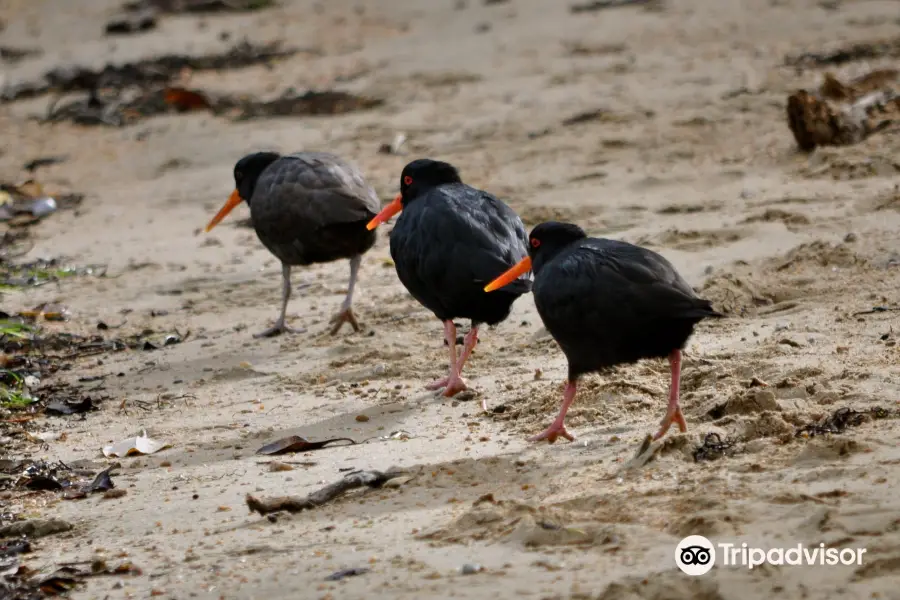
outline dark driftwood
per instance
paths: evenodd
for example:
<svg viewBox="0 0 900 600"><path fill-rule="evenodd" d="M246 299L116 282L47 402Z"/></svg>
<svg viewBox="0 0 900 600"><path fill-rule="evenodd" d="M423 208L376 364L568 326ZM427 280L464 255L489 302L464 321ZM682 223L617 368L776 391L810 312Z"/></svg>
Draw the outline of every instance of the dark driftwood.
<svg viewBox="0 0 900 600"><path fill-rule="evenodd" d="M848 84L843 83L830 74L826 74L824 83L817 92L800 90L788 96L787 109L788 123L798 145L803 151L810 151L821 145L843 146L859 143L874 133L881 131L900 121L900 73L895 70L884 70L870 73Z"/></svg>
<svg viewBox="0 0 900 600"><path fill-rule="evenodd" d="M348 491L363 487L378 488L391 479L404 475L406 471L396 468L392 468L387 471L360 471L349 473L342 479L304 497L287 496L264 499L259 499L248 494L246 500L249 510L264 515L280 511L297 512L313 509L333 500Z"/></svg>

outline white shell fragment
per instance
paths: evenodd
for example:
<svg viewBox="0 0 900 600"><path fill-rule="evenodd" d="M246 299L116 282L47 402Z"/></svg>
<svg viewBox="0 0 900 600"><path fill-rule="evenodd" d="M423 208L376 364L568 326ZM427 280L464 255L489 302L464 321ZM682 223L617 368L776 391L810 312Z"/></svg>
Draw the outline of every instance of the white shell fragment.
<svg viewBox="0 0 900 600"><path fill-rule="evenodd" d="M141 435L135 438L128 439L102 448L103 456L110 457L123 457L131 455L152 454L172 445L168 443L152 439L146 436L146 432L142 431Z"/></svg>

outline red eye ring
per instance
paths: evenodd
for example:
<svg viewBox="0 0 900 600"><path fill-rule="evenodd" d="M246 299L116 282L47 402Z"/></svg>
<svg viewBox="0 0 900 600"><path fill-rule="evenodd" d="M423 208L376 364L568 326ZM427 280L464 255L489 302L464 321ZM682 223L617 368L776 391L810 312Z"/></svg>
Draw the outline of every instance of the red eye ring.
<svg viewBox="0 0 900 600"><path fill-rule="evenodd" d="M540 240L536 238L531 238L530 243L533 248L537 248L541 245L541 241Z"/></svg>
<svg viewBox="0 0 900 600"><path fill-rule="evenodd" d="M413 181L411 177L412 176L406 175L403 180L405 185L407 186L411 185Z"/></svg>

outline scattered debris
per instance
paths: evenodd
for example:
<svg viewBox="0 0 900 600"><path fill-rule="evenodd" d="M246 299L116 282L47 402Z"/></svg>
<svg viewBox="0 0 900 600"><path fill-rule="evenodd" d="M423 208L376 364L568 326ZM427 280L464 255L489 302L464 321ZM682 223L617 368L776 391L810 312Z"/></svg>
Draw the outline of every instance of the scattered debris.
<svg viewBox="0 0 900 600"><path fill-rule="evenodd" d="M352 445L359 443L349 438L336 438L315 442L311 442L300 436L289 436L266 445L257 450L256 454L272 455L310 451L318 450L333 442L342 441L348 441Z"/></svg>
<svg viewBox="0 0 900 600"><path fill-rule="evenodd" d="M135 2L130 2L125 5L126 10L154 9L160 12L172 14L193 13L241 12L258 10L275 6L277 0L139 0Z"/></svg>
<svg viewBox="0 0 900 600"><path fill-rule="evenodd" d="M838 435L850 427L856 427L872 419L900 418L900 411L886 409L882 407L876 407L862 411L858 411L847 407L842 407L837 409L830 415L820 422L798 427L795 433L795 437L812 437L829 433Z"/></svg>
<svg viewBox="0 0 900 600"><path fill-rule="evenodd" d="M155 343L148 339L144 340L141 349L147 351L157 350L163 347L174 345L181 343L189 337L192 332L188 331L183 335L176 329L174 334L167 334L160 338Z"/></svg>
<svg viewBox="0 0 900 600"><path fill-rule="evenodd" d="M357 568L350 568L341 570L331 574L325 578L328 581L338 581L348 577L358 576L367 573L371 569L364 567Z"/></svg>
<svg viewBox="0 0 900 600"><path fill-rule="evenodd" d="M73 208L80 204L84 196L80 194L68 194L58 199L43 193L42 186L34 181L29 181L19 185L0 183L0 221L7 222L10 226L19 227L33 224L63 207L68 208Z"/></svg>
<svg viewBox="0 0 900 600"><path fill-rule="evenodd" d="M40 259L30 262L17 264L5 263L0 255L0 288L35 287L62 280L69 277L91 275L101 277L105 275L107 268L103 265L90 265L83 267L76 267L64 265L56 259Z"/></svg>
<svg viewBox="0 0 900 600"><path fill-rule="evenodd" d="M785 66L798 67L798 69L840 65L851 62L884 58L895 58L900 57L900 37L892 40L884 40L873 42L864 42L852 43L843 47L821 52L811 52L785 57Z"/></svg>
<svg viewBox="0 0 900 600"><path fill-rule="evenodd" d="M313 509L335 499L346 492L355 489L364 487L377 488L381 487L389 480L406 474L407 470L392 468L387 471L357 471L347 474L344 478L321 489L305 497L284 496L267 499L258 499L248 494L246 500L249 510L264 516L278 511L297 512Z"/></svg>
<svg viewBox="0 0 900 600"><path fill-rule="evenodd" d="M574 14L599 11L604 9L631 6L645 6L649 8L661 6L661 0L596 0L582 4L578 4L570 5L570 12Z"/></svg>
<svg viewBox="0 0 900 600"><path fill-rule="evenodd" d="M608 118L611 114L609 110L601 108L597 108L579 113L562 121L562 125L565 126L579 125L589 122L602 120Z"/></svg>
<svg viewBox="0 0 900 600"><path fill-rule="evenodd" d="M67 532L73 529L73 525L65 521L58 519L32 519L11 523L6 525L0 526L0 538L18 537L23 536L33 539L50 535Z"/></svg>
<svg viewBox="0 0 900 600"><path fill-rule="evenodd" d="M268 463L268 470L271 472L278 472L291 471L295 468L290 464L284 462L278 461L272 461Z"/></svg>
<svg viewBox="0 0 900 600"><path fill-rule="evenodd" d="M54 303L43 303L29 310L22 311L17 315L32 321L36 321L42 318L48 321L67 321L70 315L68 308L60 304Z"/></svg>
<svg viewBox="0 0 900 600"><path fill-rule="evenodd" d="M3 585L3 598L30 600L63 595L80 585L88 578L98 576L139 576L143 571L127 560L115 566L109 566L102 558L83 562L63 563L58 567L37 571L24 566L17 566L13 572L5 574Z"/></svg>
<svg viewBox="0 0 900 600"><path fill-rule="evenodd" d="M238 114L234 117L237 121L258 118L280 116L306 116L342 114L375 108L385 104L382 99L355 95L347 92L330 90L326 91L309 91L299 96L292 90L288 90L280 98L267 102L261 102L251 101L240 104Z"/></svg>
<svg viewBox="0 0 900 600"><path fill-rule="evenodd" d="M23 166L24 169L32 173L41 167L50 166L63 163L68 160L68 156L62 155L56 156L39 157L27 162Z"/></svg>
<svg viewBox="0 0 900 600"><path fill-rule="evenodd" d="M191 90L179 87L135 90L110 90L102 95L94 90L85 98L74 100L51 110L44 121L49 122L69 121L83 125L101 125L121 127L149 117L172 112L185 112L199 110L209 110L215 115L228 117L235 121L284 116L308 116L340 114L365 110L382 105L384 100L359 96L341 91L308 91L300 95L290 89L274 100L263 101L241 96L222 95L217 97L198 90Z"/></svg>
<svg viewBox="0 0 900 600"><path fill-rule="evenodd" d="M21 48L17 48L9 46L0 46L0 60L10 63L16 63L24 59L41 55L42 51L37 49Z"/></svg>
<svg viewBox="0 0 900 600"><path fill-rule="evenodd" d="M900 120L900 72L893 70L870 73L847 84L842 83L829 73L817 93L800 89L788 97L787 108L788 124L801 151L810 151L821 145L843 146L859 143L873 134L889 128Z"/></svg>
<svg viewBox="0 0 900 600"><path fill-rule="evenodd" d="M63 493L63 497L67 499L77 499L84 498L95 492L106 492L112 490L115 486L111 478L111 472L121 466L119 463L115 463L99 473L92 482L84 485L71 487Z"/></svg>
<svg viewBox="0 0 900 600"><path fill-rule="evenodd" d="M734 446L734 442L727 440L723 440L718 433L712 432L706 435L702 444L693 451L693 457L695 462L712 461L724 457L729 450Z"/></svg>
<svg viewBox="0 0 900 600"><path fill-rule="evenodd" d="M378 150L379 153L397 155L401 153L400 151L407 138L405 134L401 133L397 133L390 144L385 143L380 146Z"/></svg>
<svg viewBox="0 0 900 600"><path fill-rule="evenodd" d="M853 313L853 316L857 316L873 314L881 313L891 311L900 311L900 307L894 307L876 306L869 310L857 312Z"/></svg>
<svg viewBox="0 0 900 600"><path fill-rule="evenodd" d="M463 575L470 575L478 573L484 571L484 569L481 565L477 564L472 564L466 563L460 567L460 573Z"/></svg>
<svg viewBox="0 0 900 600"><path fill-rule="evenodd" d="M155 28L157 24L157 10L151 7L144 7L125 11L115 16L107 22L105 29L106 35L127 34L148 31Z"/></svg>
<svg viewBox="0 0 900 600"><path fill-rule="evenodd" d="M387 435L378 437L378 439L384 441L388 441L392 440L399 441L406 441L412 438L417 437L404 430L398 430L392 432Z"/></svg>
<svg viewBox="0 0 900 600"><path fill-rule="evenodd" d="M185 72L234 69L263 64L269 64L276 60L292 56L301 51L297 48L283 48L280 42L257 45L244 40L223 52L197 56L171 54L120 65L109 64L98 70L76 65L61 67L50 70L38 80L6 85L0 93L0 101L9 102L50 93L89 92L96 94L105 90L123 90L134 87L143 88L153 85L166 85L183 77ZM318 55L317 51L305 50Z"/></svg>
<svg viewBox="0 0 900 600"><path fill-rule="evenodd" d="M149 455L171 446L171 444L152 439L146 436L146 431L142 431L141 435L137 437L128 439L108 446L103 447L102 451L105 457L123 457L133 455Z"/></svg>

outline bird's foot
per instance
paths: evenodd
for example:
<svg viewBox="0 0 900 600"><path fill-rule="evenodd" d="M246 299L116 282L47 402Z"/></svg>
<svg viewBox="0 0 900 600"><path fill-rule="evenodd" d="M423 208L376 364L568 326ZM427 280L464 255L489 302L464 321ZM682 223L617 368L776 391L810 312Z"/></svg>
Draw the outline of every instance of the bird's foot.
<svg viewBox="0 0 900 600"><path fill-rule="evenodd" d="M576 440L575 436L569 433L563 421L556 420L543 432L538 435L527 439L531 442L536 442L544 440L551 444L555 442L558 437L562 437L570 441L570 442Z"/></svg>
<svg viewBox="0 0 900 600"><path fill-rule="evenodd" d="M442 395L445 397L451 397L459 393L468 389L466 380L459 376L452 376L431 383L426 386L426 389L433 390L444 389Z"/></svg>
<svg viewBox="0 0 900 600"><path fill-rule="evenodd" d="M687 432L687 425L679 405L675 403L674 407L670 407L660 426L660 430L654 435L653 439L654 441L658 440L664 436L674 421L677 425L682 433Z"/></svg>
<svg viewBox="0 0 900 600"><path fill-rule="evenodd" d="M427 390L431 390L432 391L440 389L446 387L449 381L449 376L444 378L430 383L425 386Z"/></svg>
<svg viewBox="0 0 900 600"><path fill-rule="evenodd" d="M283 334L281 333L300 334L304 333L308 330L304 328L295 329L288 326L282 322L276 322L276 324L269 328L261 332L254 334L253 338L264 338L273 337Z"/></svg>
<svg viewBox="0 0 900 600"><path fill-rule="evenodd" d="M349 307L343 309L329 320L333 325L330 331L330 335L336 335L343 325L345 323L349 323L353 328L355 332L359 332L361 329L359 324L351 308Z"/></svg>

